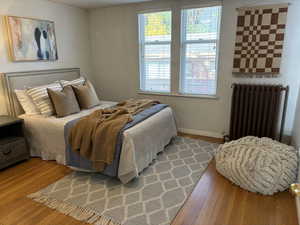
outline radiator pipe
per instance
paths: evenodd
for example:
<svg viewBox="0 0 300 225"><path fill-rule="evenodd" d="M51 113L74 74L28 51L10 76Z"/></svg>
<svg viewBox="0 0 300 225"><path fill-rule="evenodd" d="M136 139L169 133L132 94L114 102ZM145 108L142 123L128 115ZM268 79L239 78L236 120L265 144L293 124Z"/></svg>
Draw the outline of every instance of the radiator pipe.
<svg viewBox="0 0 300 225"><path fill-rule="evenodd" d="M287 109L288 100L289 90L289 86L285 86L287 87L283 87L282 90L285 90L285 98L284 103L282 116L281 123L280 134L279 139L280 143L282 140L285 124L286 115Z"/></svg>

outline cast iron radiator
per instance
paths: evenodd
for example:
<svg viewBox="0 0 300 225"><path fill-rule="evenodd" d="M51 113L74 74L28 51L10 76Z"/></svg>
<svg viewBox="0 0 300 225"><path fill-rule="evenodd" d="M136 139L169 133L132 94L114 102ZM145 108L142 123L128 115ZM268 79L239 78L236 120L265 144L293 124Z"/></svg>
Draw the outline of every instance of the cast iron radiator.
<svg viewBox="0 0 300 225"><path fill-rule="evenodd" d="M233 90L231 112L229 140L235 140L248 135L260 137L267 137L281 141L284 127L285 116L286 112L289 87L284 87L281 85L271 85L237 84L232 84ZM279 124L281 124L280 130L279 128ZM283 96L283 91L286 94ZM282 113L282 116L278 115Z"/></svg>

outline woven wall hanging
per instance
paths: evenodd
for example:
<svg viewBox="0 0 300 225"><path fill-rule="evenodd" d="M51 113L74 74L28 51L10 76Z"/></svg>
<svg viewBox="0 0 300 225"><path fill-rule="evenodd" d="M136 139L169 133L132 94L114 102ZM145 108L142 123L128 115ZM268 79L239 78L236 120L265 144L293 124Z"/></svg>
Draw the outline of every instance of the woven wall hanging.
<svg viewBox="0 0 300 225"><path fill-rule="evenodd" d="M282 5L263 6L247 8L241 8L237 9L238 13L236 39L234 55L233 72L235 74L253 75L257 74L264 75L276 75L280 73L280 69L283 46L286 24L288 8L288 4Z"/></svg>

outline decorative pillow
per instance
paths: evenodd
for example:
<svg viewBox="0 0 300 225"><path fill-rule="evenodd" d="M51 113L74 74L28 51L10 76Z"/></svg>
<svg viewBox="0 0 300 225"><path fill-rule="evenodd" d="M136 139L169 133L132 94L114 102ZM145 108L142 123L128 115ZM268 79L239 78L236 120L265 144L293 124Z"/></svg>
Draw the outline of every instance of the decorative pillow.
<svg viewBox="0 0 300 225"><path fill-rule="evenodd" d="M79 112L80 110L76 97L73 90L71 86L65 86L62 91L56 91L49 89L47 89L50 98L53 104L57 117L62 117L75 113Z"/></svg>
<svg viewBox="0 0 300 225"><path fill-rule="evenodd" d="M47 89L51 89L57 91L61 91L62 89L61 85L58 83L53 83L51 84L27 89L26 93L30 96L33 101L43 116L50 116L54 114L54 109L48 94Z"/></svg>
<svg viewBox="0 0 300 225"><path fill-rule="evenodd" d="M30 98L26 92L26 90L15 90L15 93L19 102L23 109L25 113L25 114L30 115L36 115L40 114L39 110L38 109L31 98Z"/></svg>
<svg viewBox="0 0 300 225"><path fill-rule="evenodd" d="M249 136L230 142L220 146L216 155L216 169L221 174L237 185L249 191L267 195L271 195L279 191L283 191L289 187L291 183L295 182L297 174L298 160L298 155L296 150L292 147L273 140L269 138L260 138Z"/></svg>
<svg viewBox="0 0 300 225"><path fill-rule="evenodd" d="M79 104L82 109L87 109L91 108L100 104L100 102L95 90L92 84L88 81L85 81L87 82L83 85L75 86L77 85L72 85L72 87L74 91L77 98Z"/></svg>
<svg viewBox="0 0 300 225"><path fill-rule="evenodd" d="M83 77L80 77L80 78L70 81L61 80L60 83L61 81L62 86L75 85L83 85L86 81L87 80Z"/></svg>

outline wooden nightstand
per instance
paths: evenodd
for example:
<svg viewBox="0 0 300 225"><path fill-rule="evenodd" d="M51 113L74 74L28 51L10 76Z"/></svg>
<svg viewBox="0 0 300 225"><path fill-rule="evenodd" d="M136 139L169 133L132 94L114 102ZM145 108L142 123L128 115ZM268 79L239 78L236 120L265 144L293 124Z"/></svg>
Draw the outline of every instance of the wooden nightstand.
<svg viewBox="0 0 300 225"><path fill-rule="evenodd" d="M23 120L18 118L6 116L0 116L0 169L4 168L20 161L27 159L30 157L23 130Z"/></svg>

